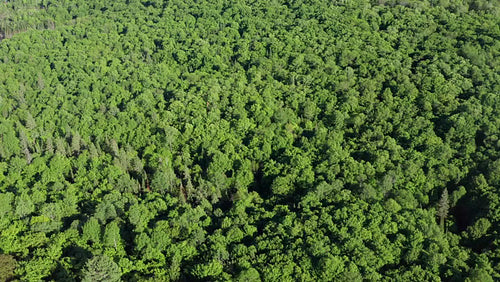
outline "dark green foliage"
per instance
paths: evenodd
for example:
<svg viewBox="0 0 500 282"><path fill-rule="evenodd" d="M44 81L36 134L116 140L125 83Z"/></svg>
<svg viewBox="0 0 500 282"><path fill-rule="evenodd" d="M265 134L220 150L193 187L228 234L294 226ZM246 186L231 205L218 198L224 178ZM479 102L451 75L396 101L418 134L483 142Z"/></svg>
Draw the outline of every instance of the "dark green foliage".
<svg viewBox="0 0 500 282"><path fill-rule="evenodd" d="M0 6L0 251L6 279L26 281L233 281L500 281L500 8L497 1L354 0L350 1L182 1L96 0L34 1L3 1Z"/></svg>

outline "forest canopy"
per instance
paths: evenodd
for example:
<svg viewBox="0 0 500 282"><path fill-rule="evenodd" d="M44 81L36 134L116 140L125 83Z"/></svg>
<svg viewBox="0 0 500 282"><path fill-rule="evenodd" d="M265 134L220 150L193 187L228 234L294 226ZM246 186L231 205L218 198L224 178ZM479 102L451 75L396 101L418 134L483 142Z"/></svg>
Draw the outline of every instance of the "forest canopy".
<svg viewBox="0 0 500 282"><path fill-rule="evenodd" d="M9 281L393 281L500 281L500 6L496 0L374 0L330 1L308 0L285 1L99 0L21 0L0 2L0 281Z"/></svg>

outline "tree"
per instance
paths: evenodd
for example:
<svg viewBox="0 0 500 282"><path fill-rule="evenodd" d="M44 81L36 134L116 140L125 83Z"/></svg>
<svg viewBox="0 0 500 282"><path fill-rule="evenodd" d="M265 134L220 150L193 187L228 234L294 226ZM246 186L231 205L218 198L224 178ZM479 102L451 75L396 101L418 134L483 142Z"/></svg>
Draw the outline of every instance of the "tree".
<svg viewBox="0 0 500 282"><path fill-rule="evenodd" d="M442 193L441 198L438 205L438 209L437 213L440 220L440 225L443 232L445 231L445 220L448 215L449 209L450 208L449 203L449 199L448 192L447 188L445 188Z"/></svg>
<svg viewBox="0 0 500 282"><path fill-rule="evenodd" d="M91 217L83 226L83 235L82 233L83 238L89 241L91 241L95 244L101 242L101 227L98 220L94 217Z"/></svg>
<svg viewBox="0 0 500 282"><path fill-rule="evenodd" d="M476 240L482 237L487 234L488 229L492 226L489 220L485 218L480 218L472 225L467 228L467 231L469 236L472 240Z"/></svg>
<svg viewBox="0 0 500 282"><path fill-rule="evenodd" d="M21 218L22 218L30 214L35 211L35 206L31 198L27 193L22 194L16 198L16 208L15 213Z"/></svg>
<svg viewBox="0 0 500 282"><path fill-rule="evenodd" d="M112 259L107 256L101 255L97 255L90 259L85 265L85 267L82 273L82 282L114 282L121 281L121 271L119 267Z"/></svg>
<svg viewBox="0 0 500 282"><path fill-rule="evenodd" d="M74 131L72 134L71 141L71 150L74 155L78 155L81 149L82 142L81 137L78 131Z"/></svg>
<svg viewBox="0 0 500 282"><path fill-rule="evenodd" d="M241 282L254 282L261 281L261 279L258 271L254 268L250 268L242 271L240 273L236 279L236 281Z"/></svg>
<svg viewBox="0 0 500 282"><path fill-rule="evenodd" d="M20 132L20 136L19 136L22 149L24 154L25 154L26 161L29 165L33 159L28 144L28 139L24 131L22 129Z"/></svg>
<svg viewBox="0 0 500 282"><path fill-rule="evenodd" d="M120 249L121 249L121 243L120 228L118 225L117 221L113 221L109 223L106 226L103 238L103 244L108 247L112 248L116 251Z"/></svg>
<svg viewBox="0 0 500 282"><path fill-rule="evenodd" d="M465 280L467 282L492 282L494 281L490 274L484 269L478 268L473 269L470 274Z"/></svg>
<svg viewBox="0 0 500 282"><path fill-rule="evenodd" d="M0 254L0 281L9 281L14 278L14 272L16 265L16 260L10 255L4 254Z"/></svg>

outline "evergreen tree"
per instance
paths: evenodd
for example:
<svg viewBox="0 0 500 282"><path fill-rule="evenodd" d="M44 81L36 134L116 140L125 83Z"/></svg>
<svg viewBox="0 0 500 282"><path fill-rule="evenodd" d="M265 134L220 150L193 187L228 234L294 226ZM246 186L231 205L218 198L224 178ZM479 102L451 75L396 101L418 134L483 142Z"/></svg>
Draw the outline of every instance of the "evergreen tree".
<svg viewBox="0 0 500 282"><path fill-rule="evenodd" d="M14 278L15 274L14 272L16 265L16 260L11 255L1 254L0 255L0 281L10 281Z"/></svg>
<svg viewBox="0 0 500 282"><path fill-rule="evenodd" d="M445 188L442 193L438 206L437 214L439 218L440 224L440 226L443 232L445 231L445 220L448 215L449 209L450 208L449 203L449 199L448 192L447 188Z"/></svg>
<svg viewBox="0 0 500 282"><path fill-rule="evenodd" d="M118 265L110 258L104 255L97 255L92 258L86 263L82 273L82 282L114 282L121 281L121 271Z"/></svg>

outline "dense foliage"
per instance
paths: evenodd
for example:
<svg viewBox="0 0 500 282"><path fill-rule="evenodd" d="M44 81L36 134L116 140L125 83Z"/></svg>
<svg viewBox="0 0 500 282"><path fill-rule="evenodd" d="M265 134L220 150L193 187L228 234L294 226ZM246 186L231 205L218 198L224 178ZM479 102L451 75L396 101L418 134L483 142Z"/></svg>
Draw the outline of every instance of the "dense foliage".
<svg viewBox="0 0 500 282"><path fill-rule="evenodd" d="M310 281L377 280L400 281L491 281L500 279L500 9L497 1L475 0L284 1L100 0L69 0L65 1L3 1L0 5L0 128L0 280L19 279L23 281L161 281L165 280Z"/></svg>

